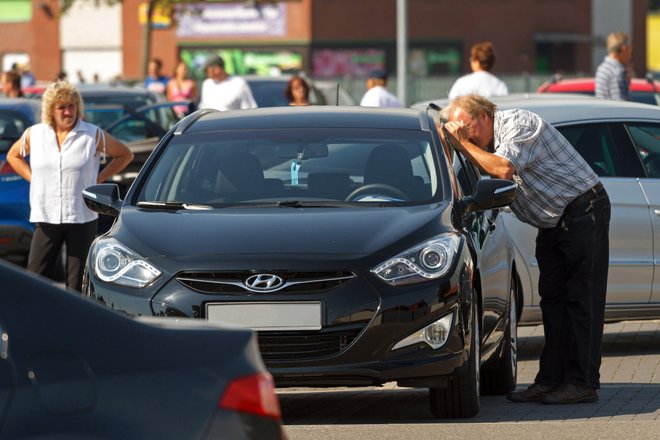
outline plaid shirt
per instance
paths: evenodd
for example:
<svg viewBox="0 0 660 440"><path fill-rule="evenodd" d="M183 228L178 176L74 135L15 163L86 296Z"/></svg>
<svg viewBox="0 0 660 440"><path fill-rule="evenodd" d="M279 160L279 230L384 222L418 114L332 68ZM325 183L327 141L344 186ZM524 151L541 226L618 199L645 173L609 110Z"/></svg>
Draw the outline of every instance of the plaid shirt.
<svg viewBox="0 0 660 440"><path fill-rule="evenodd" d="M565 138L551 125L545 122L539 115L523 110L515 109L495 112L494 121L494 153L510 161L517 168L513 179L518 185L516 197L510 207L519 219L538 228L548 228L556 226L566 207L571 201L591 188L599 182L598 176Z"/></svg>

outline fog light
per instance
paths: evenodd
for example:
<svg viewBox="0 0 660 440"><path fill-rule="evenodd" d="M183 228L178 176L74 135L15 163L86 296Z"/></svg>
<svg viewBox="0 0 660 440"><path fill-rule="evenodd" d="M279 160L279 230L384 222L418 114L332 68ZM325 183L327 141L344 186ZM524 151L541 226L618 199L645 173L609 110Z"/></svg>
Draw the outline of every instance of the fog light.
<svg viewBox="0 0 660 440"><path fill-rule="evenodd" d="M449 336L453 320L453 312L444 316L438 320L414 333L405 338L396 344L392 349L392 351L404 347L420 343L425 343L435 350L443 346L446 342Z"/></svg>

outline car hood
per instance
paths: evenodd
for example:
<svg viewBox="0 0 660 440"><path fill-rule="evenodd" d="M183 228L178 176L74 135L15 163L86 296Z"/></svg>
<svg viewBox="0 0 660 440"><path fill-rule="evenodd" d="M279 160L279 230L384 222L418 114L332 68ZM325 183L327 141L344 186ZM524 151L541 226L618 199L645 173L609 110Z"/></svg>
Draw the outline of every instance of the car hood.
<svg viewBox="0 0 660 440"><path fill-rule="evenodd" d="M259 255L324 254L361 255L395 251L387 248L405 238L408 245L415 243L415 236L419 236L419 241L444 232L451 221L448 217L450 211L446 202L422 206L375 208L370 207L352 208L226 208L207 211L159 211L128 207L122 210L118 223L111 233L118 240L143 257L148 259L177 258L182 259L216 255L220 256Z"/></svg>

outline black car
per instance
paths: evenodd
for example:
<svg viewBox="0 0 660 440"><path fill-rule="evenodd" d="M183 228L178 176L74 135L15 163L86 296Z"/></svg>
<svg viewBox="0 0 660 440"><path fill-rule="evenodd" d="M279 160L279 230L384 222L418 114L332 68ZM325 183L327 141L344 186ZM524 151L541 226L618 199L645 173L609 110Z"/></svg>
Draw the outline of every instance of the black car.
<svg viewBox="0 0 660 440"><path fill-rule="evenodd" d="M118 217L110 231L96 240L90 250L84 284L85 294L123 313L148 316L191 317L256 329L262 356L278 386L370 385L396 381L402 386L429 387L433 414L442 417L470 417L478 412L480 391L502 394L515 386L516 368L517 276L512 264L511 248L498 210L512 201L516 186L512 181L481 178L476 169L441 144L435 126L439 116L435 110L381 109L354 107L292 107L219 112L203 109L185 118L166 135L149 158L123 201L115 184L88 187L82 195L91 209Z"/></svg>
<svg viewBox="0 0 660 440"><path fill-rule="evenodd" d="M79 85L79 91L85 107L85 119L89 122L94 124L102 128L106 128L110 124L124 115L133 112L141 107L152 105L165 101L165 97L145 89L136 87L135 88L118 86L94 85ZM159 124L165 126L167 121L158 120Z"/></svg>
<svg viewBox="0 0 660 440"><path fill-rule="evenodd" d="M216 324L194 320L174 320L161 318L131 319L69 291L65 291L8 263L0 262L0 416L0 438L7 439L156 439L275 438L285 438L273 381L260 358L255 337L251 330L222 328Z"/></svg>

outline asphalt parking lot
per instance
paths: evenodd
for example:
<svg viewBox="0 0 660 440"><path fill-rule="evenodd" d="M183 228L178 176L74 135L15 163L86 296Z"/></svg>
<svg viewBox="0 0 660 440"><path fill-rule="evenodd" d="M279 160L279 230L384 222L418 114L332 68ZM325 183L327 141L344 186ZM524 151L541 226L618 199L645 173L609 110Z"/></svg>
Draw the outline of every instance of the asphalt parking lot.
<svg viewBox="0 0 660 440"><path fill-rule="evenodd" d="M594 403L566 405L518 404L509 402L502 396L483 396L480 414L470 420L446 420L433 418L428 407L426 390L399 388L392 382L383 387L312 389L278 389L286 429L290 439L406 439L469 438L574 439L660 439L660 320L607 324L605 329L599 401ZM541 326L519 328L519 387L525 387L532 382L538 367L538 359L543 341L543 330Z"/></svg>

